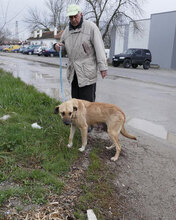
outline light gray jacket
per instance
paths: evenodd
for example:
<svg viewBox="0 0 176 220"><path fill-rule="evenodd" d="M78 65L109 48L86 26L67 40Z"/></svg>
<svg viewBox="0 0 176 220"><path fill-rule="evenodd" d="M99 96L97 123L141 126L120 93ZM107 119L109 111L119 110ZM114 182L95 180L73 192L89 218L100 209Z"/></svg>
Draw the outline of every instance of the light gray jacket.
<svg viewBox="0 0 176 220"><path fill-rule="evenodd" d="M68 63L67 72L67 78L70 83L72 82L75 70L77 76L79 88L84 86L89 85L96 83L97 79L97 75L98 71L107 70L107 62L105 53L104 44L102 39L101 34L98 28L94 23L90 21L84 20L80 29L73 30L69 30L69 27L66 28L63 33L60 42L63 43L69 59Z"/></svg>

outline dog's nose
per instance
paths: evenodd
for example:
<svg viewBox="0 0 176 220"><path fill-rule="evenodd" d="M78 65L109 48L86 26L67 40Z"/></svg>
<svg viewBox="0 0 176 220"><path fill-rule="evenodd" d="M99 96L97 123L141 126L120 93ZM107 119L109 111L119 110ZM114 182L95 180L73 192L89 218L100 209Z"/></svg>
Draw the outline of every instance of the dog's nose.
<svg viewBox="0 0 176 220"><path fill-rule="evenodd" d="M65 125L70 125L71 123L71 121L69 120L65 120L63 121Z"/></svg>

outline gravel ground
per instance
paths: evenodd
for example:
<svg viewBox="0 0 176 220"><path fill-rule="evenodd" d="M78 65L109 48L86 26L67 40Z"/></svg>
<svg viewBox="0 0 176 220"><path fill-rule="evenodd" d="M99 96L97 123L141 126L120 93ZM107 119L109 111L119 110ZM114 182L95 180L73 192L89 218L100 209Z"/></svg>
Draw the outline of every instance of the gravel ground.
<svg viewBox="0 0 176 220"><path fill-rule="evenodd" d="M116 213L113 213L113 217L105 219L109 220L111 219L116 220L120 219L131 220L174 220L176 213L176 192L175 188L176 182L175 172L176 168L176 148L159 139L137 131L126 129L137 137L137 141L133 141L120 136L122 150L118 161L112 163L109 159L114 153L114 151L108 151L104 150L104 155L102 156L109 167L115 176L115 180L113 183L116 187L117 194L115 196L119 203L121 198L121 205L116 211L121 214L116 217ZM97 134L102 138L107 139L107 135Z"/></svg>

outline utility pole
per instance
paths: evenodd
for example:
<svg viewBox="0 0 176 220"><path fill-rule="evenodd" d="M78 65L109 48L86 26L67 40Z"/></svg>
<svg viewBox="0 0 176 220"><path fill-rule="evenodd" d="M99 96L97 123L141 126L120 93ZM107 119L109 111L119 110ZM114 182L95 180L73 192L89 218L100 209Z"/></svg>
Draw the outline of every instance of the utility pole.
<svg viewBox="0 0 176 220"><path fill-rule="evenodd" d="M18 40L19 40L18 26L18 21L16 21L15 30L15 39Z"/></svg>

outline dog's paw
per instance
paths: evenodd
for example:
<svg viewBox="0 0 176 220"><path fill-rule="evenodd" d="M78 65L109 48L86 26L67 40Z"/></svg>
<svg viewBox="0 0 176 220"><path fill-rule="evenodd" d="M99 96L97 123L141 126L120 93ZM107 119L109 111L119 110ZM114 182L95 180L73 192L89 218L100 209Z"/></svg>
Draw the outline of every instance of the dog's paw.
<svg viewBox="0 0 176 220"><path fill-rule="evenodd" d="M71 143L72 144L68 144L67 147L70 148L71 148L73 144Z"/></svg>
<svg viewBox="0 0 176 220"><path fill-rule="evenodd" d="M82 152L86 149L85 148L83 145L80 149L79 147L79 151Z"/></svg>
<svg viewBox="0 0 176 220"><path fill-rule="evenodd" d="M112 156L111 161L117 161L118 159L118 157L113 157Z"/></svg>

